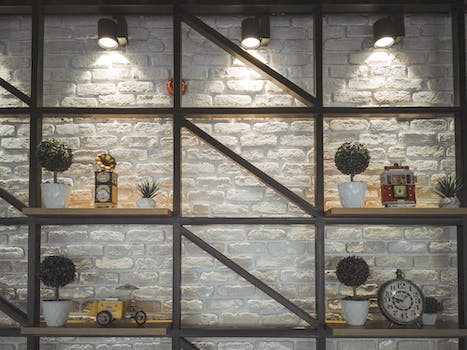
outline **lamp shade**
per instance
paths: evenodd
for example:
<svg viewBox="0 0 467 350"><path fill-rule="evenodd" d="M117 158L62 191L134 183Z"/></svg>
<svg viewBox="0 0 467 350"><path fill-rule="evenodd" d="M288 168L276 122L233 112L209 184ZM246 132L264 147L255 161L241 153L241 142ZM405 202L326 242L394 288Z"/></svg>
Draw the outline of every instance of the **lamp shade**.
<svg viewBox="0 0 467 350"><path fill-rule="evenodd" d="M101 48L110 50L118 48L119 45L117 35L117 25L115 21L111 19L107 18L103 18L98 20L98 44Z"/></svg>
<svg viewBox="0 0 467 350"><path fill-rule="evenodd" d="M257 18L247 18L242 21L242 27L241 46L247 49L255 49L259 47L261 43L261 39L259 31L259 23Z"/></svg>
<svg viewBox="0 0 467 350"><path fill-rule="evenodd" d="M398 39L404 35L404 26L403 17L394 18L392 17L384 17L375 22L373 26L374 46L376 48L387 48L393 45Z"/></svg>

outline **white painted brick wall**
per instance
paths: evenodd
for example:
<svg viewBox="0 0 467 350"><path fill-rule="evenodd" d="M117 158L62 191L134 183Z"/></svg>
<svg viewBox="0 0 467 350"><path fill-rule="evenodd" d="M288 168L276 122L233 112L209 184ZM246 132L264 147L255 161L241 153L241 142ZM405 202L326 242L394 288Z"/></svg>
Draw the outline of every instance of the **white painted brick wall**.
<svg viewBox="0 0 467 350"><path fill-rule="evenodd" d="M372 17L338 15L325 18L325 102L330 105L452 105L452 74L449 32L450 20L443 16L412 16L406 18L407 35L403 43L386 52L370 49ZM45 102L46 106L171 106L164 84L172 73L171 20L160 17L129 17L130 46L115 53L104 53L96 47L96 17L46 17ZM43 254L65 253L79 264L79 280L63 290L76 300L74 316L84 315L92 299L112 295L117 285L132 280L141 286L138 296L154 317L168 317L171 307L171 228L132 226L45 227L43 235ZM456 241L451 228L413 227L335 226L326 230L327 307L329 317L340 317L337 299L349 292L337 283L332 273L339 258L352 253L364 256L372 268L372 278L360 292L370 294L400 266L429 294L444 300L446 308L443 318L456 319ZM75 150L75 165L60 177L73 185L72 206L88 206L92 203L93 159L97 152L111 150L118 160L120 206L135 206L135 184L146 176L159 180L162 190L158 205L171 207L172 190L171 119L66 118L44 120L44 136L68 140ZM369 168L360 178L370 184L366 205L379 206L378 175L385 164L404 158L419 177L417 197L422 206L436 206L436 199L431 192L431 185L438 175L452 172L455 157L453 122L449 116L438 116L435 120L378 118L325 118L325 165L327 206L336 206L336 186L345 178L337 172L331 159L338 144L351 138L368 144L373 158ZM314 312L313 227L276 225L266 226L192 227L196 233L308 311ZM183 214L197 216L304 216L302 212L185 130L183 134ZM299 319L185 240L183 249L183 322L187 325L300 325ZM313 123L302 119L240 119L213 118L195 121L197 125L304 198L313 202L314 170ZM185 26L183 34L183 76L189 87L182 103L186 106L294 106L298 102ZM264 61L301 86L310 90L312 78L312 22L310 17L272 17L272 45L256 51ZM25 120L17 117L0 118L0 184L26 202L28 194L28 145L29 129ZM26 227L0 227L0 292L13 302L24 307L26 296ZM30 37L29 19L10 17L0 25L11 34L3 36L2 76L29 92L29 54L25 48ZM169 349L167 340L125 339L52 338L43 340L42 348L50 350L76 349ZM191 339L203 349L313 349L312 339ZM454 340L329 340L328 349L452 349ZM205 20L235 42L240 36L240 18L217 17ZM7 350L24 349L24 341L0 338L0 348ZM0 95L1 106L20 105L6 95ZM2 203L0 209L1 216L19 215ZM373 303L372 318L381 318ZM3 314L1 324L12 323ZM287 248L288 256L278 256Z"/></svg>

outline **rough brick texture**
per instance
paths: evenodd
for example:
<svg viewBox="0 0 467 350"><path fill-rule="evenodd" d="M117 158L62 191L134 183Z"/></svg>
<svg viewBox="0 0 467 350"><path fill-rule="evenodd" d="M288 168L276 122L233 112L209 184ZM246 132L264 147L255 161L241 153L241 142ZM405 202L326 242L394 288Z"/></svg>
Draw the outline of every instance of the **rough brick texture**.
<svg viewBox="0 0 467 350"><path fill-rule="evenodd" d="M388 51L371 49L371 27L376 17L333 15L324 19L324 93L326 105L453 105L449 17L438 15L406 17L406 39ZM172 23L170 18L128 16L130 46L116 52L103 52L96 46L96 17L46 17L44 106L91 107L168 107L173 103L164 86L172 73ZM83 317L93 299L116 295L115 286L131 281L142 288L135 293L153 318L170 317L171 307L171 272L172 232L170 227L138 225L43 227L43 255L63 253L78 263L78 280L62 290L76 301L72 317ZM326 299L328 318L341 318L339 298L350 293L332 275L338 259L354 253L365 257L372 269L371 279L359 292L374 296L377 286L392 276L398 266L428 294L442 299L446 309L441 318L455 321L457 314L456 236L452 227L404 227L395 226L331 226L326 228ZM136 183L146 178L156 178L162 187L157 206L172 207L172 122L170 118L57 117L44 119L43 135L68 141L75 151L75 164L59 178L73 185L70 207L91 206L95 154L110 150L118 162L120 207L135 207ZM345 140L358 140L369 146L372 158L368 171L357 177L369 184L365 206L380 206L378 176L385 165L402 160L418 175L417 192L419 206L437 206L431 185L441 175L454 172L454 123L451 115L439 115L430 120L415 116L411 119L381 118L325 117L325 198L327 207L339 206L335 187L348 178L338 173L332 161L336 148ZM287 225L261 226L225 225L188 228L310 313L314 314L314 227ZM182 134L183 215L192 216L304 216L302 211L185 129ZM313 204L315 179L314 124L310 118L230 118L212 117L192 122ZM183 325L252 326L300 326L304 322L184 239L183 244ZM192 107L295 106L301 103L215 46L185 25L183 29L183 77L189 86L182 105ZM254 52L257 57L312 93L312 18L282 16L271 18L271 44ZM28 117L0 117L0 185L27 203L28 197ZM23 308L26 300L27 227L0 227L0 294ZM0 76L28 93L30 76L29 67L30 18L6 17L0 25L3 30ZM170 342L162 339L133 339L45 338L40 346L48 350L156 350L170 348ZM314 341L304 339L190 339L202 349L314 349ZM379 340L328 340L328 349L450 349L456 345L452 340ZM241 17L217 17L203 19L230 39L239 42ZM24 339L0 338L0 349L24 350ZM0 94L0 106L21 106L21 102L5 93ZM21 215L0 201L1 217ZM381 318L373 298L371 318ZM14 324L4 315L0 315L1 324ZM43 179L50 179L50 174L43 172ZM45 287L42 295L51 294Z"/></svg>

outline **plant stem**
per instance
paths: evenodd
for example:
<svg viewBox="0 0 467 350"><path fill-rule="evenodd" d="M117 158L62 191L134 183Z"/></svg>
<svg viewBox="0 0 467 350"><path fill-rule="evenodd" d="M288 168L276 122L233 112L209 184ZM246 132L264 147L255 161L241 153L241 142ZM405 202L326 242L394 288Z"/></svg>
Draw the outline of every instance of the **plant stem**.
<svg viewBox="0 0 467 350"><path fill-rule="evenodd" d="M55 291L55 300L58 301L59 301L59 286L55 286L54 289L55 287L54 293Z"/></svg>
<svg viewBox="0 0 467 350"><path fill-rule="evenodd" d="M353 292L353 296L356 297L356 286L352 286Z"/></svg>
<svg viewBox="0 0 467 350"><path fill-rule="evenodd" d="M350 179L352 183L354 180L354 174L350 174Z"/></svg>
<svg viewBox="0 0 467 350"><path fill-rule="evenodd" d="M53 177L54 183L58 183L57 178L57 173L55 170L53 173Z"/></svg>

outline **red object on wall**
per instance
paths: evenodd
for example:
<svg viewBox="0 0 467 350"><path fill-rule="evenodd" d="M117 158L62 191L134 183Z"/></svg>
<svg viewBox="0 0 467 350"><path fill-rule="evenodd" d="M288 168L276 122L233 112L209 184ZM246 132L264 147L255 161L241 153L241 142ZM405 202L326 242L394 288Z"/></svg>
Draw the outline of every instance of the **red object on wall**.
<svg viewBox="0 0 467 350"><path fill-rule="evenodd" d="M175 79L171 78L167 81L167 85L166 83L168 93L173 96L174 92L174 80ZM183 79L181 82L181 94L184 95L186 90L187 85L185 81Z"/></svg>

